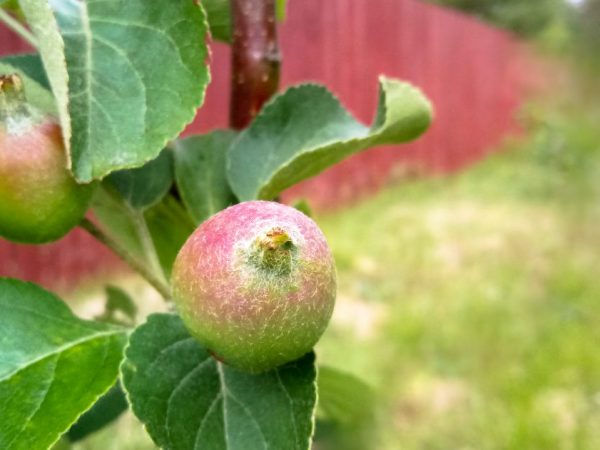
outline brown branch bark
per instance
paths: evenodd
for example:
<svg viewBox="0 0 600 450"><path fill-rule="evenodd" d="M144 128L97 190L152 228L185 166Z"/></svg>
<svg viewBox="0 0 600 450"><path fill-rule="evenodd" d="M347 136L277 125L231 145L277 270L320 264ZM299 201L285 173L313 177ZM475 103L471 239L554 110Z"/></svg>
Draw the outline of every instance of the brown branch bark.
<svg viewBox="0 0 600 450"><path fill-rule="evenodd" d="M241 129L246 127L260 110L265 102L277 91L279 83L281 58L277 38L275 0L231 0L232 14L232 67L230 115L230 126L234 129Z"/></svg>

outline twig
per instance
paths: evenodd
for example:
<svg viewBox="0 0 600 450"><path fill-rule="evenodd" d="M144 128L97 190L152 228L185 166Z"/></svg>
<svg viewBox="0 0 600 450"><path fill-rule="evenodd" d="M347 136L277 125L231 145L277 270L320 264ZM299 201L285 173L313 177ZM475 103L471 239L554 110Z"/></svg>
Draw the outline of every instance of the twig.
<svg viewBox="0 0 600 450"><path fill-rule="evenodd" d="M233 37L232 42L232 61L230 119L230 126L235 129L243 129L248 125L260 110L265 102L277 91L279 82L281 59L277 39L275 4L275 0L231 0Z"/></svg>
<svg viewBox="0 0 600 450"><path fill-rule="evenodd" d="M125 262L137 272L153 286L161 295L166 300L171 300L170 287L156 277L145 265L140 262L124 249L115 241L107 235L88 219L84 218L80 223L79 226L85 230L97 240L109 248Z"/></svg>
<svg viewBox="0 0 600 450"><path fill-rule="evenodd" d="M36 48L38 47L36 38L30 31L11 15L7 12L4 9L0 8L0 20L9 28L16 33L31 45Z"/></svg>

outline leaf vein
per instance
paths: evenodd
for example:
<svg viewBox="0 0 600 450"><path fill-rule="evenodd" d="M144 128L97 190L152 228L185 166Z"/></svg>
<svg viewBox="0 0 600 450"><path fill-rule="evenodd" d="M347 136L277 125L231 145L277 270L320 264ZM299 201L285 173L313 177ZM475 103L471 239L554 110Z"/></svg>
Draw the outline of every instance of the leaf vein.
<svg viewBox="0 0 600 450"><path fill-rule="evenodd" d="M121 21L110 19L93 18L90 23L103 23L111 25L121 26L126 27L131 27L131 26L143 29L163 36L170 45L174 51L174 54L176 54L181 64L190 75L194 75L191 69L187 65L184 61L180 52L177 44L170 35L163 30L155 28L143 23L130 21Z"/></svg>
<svg viewBox="0 0 600 450"><path fill-rule="evenodd" d="M45 385L43 395L33 411L32 411L24 422L19 430L5 448L10 448L12 444L16 441L23 432L32 419L37 413L40 409L45 400L50 389L54 381L54 377L56 369L60 355L50 355L56 359L54 359L52 369L52 377L50 380L50 382Z"/></svg>
<svg viewBox="0 0 600 450"><path fill-rule="evenodd" d="M57 355L77 346L83 344L102 338L124 333L124 331L120 331L110 330L112 331L98 333L91 336L86 336L83 338L72 341L67 344L58 347L52 351L39 356L29 361L25 364L6 374L0 377L0 382L1 382L15 375L21 371L40 361L49 357Z"/></svg>
<svg viewBox="0 0 600 450"><path fill-rule="evenodd" d="M178 340L161 349L161 350L156 356L150 363L148 366L148 371L152 370L154 366L158 361L165 353L182 344L189 341L194 340L194 338L190 336L187 337L182 339L178 339Z"/></svg>
<svg viewBox="0 0 600 450"><path fill-rule="evenodd" d="M288 389L285 386L281 378L279 370L275 370L275 374L278 382L284 392L286 397L288 400L290 407L290 413L292 421L294 431L294 435L296 444L298 444L299 439L297 426L296 419L294 412L294 403L293 399L289 393Z"/></svg>
<svg viewBox="0 0 600 450"><path fill-rule="evenodd" d="M202 420L197 431L194 441L194 448L197 448L199 439L200 439L201 433L206 422L208 418L211 414L218 401L223 398L222 392L219 392L213 400Z"/></svg>
<svg viewBox="0 0 600 450"><path fill-rule="evenodd" d="M195 375L197 371L203 368L207 363L211 361L211 359L208 355L206 358L197 364L193 367L188 372L178 383L173 389L167 400L167 408L165 416L165 421L164 425L168 435L168 421L169 413L171 410L172 401L177 393L187 382L191 377Z"/></svg>

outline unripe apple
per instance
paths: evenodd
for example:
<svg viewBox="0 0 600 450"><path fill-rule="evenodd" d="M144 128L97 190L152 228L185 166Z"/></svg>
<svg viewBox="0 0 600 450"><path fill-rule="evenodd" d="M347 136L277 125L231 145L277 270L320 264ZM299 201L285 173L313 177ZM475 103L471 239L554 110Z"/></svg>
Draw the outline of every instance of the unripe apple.
<svg viewBox="0 0 600 450"><path fill-rule="evenodd" d="M77 185L67 168L67 161L60 128L54 120L37 113L25 104L19 78L15 75L0 77L0 236L16 242L29 243L44 243L56 240L63 236L81 220L87 209L92 193L91 185Z"/></svg>
<svg viewBox="0 0 600 450"><path fill-rule="evenodd" d="M334 306L336 290L336 276L333 258L323 234L314 222L296 209L275 202L249 201L227 208L200 225L183 246L175 261L172 274L173 297L183 320L190 332L219 359L236 368L253 373L262 372L303 356L316 344L329 322Z"/></svg>

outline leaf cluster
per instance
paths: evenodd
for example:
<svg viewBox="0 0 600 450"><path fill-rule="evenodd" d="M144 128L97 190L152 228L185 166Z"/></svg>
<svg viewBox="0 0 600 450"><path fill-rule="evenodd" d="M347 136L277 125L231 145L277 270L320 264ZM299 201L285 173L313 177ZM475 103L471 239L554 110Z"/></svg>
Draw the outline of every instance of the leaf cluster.
<svg viewBox="0 0 600 450"><path fill-rule="evenodd" d="M59 120L72 174L80 183L101 183L93 200L94 233L158 286L168 302L168 280L175 255L198 224L237 201L257 199L274 200L284 190L354 154L374 146L403 143L419 137L429 125L433 111L424 95L410 84L382 77L379 87L379 103L371 126L357 122L325 87L308 84L293 87L274 97L243 132L224 130L182 138L178 137L202 104L209 78L207 37L210 29L214 37L228 42L231 32L227 0L150 2L146 0L19 0L18 5L38 45L38 54L0 58L0 74L18 73L24 82L27 101ZM119 288L108 287L106 309L94 322L77 318L60 299L39 287L16 280L0 279L0 449L47 449L63 435L75 442L112 421L129 405L157 445L170 449L309 449L312 440L317 402L317 369L313 352L287 365L257 376L238 372L215 360L187 331L176 314L155 314L138 326L136 301ZM348 391L363 391L363 384L327 368L320 376L324 386L322 410L331 419L349 422L357 410ZM356 403L366 404L365 397L358 394Z"/></svg>

